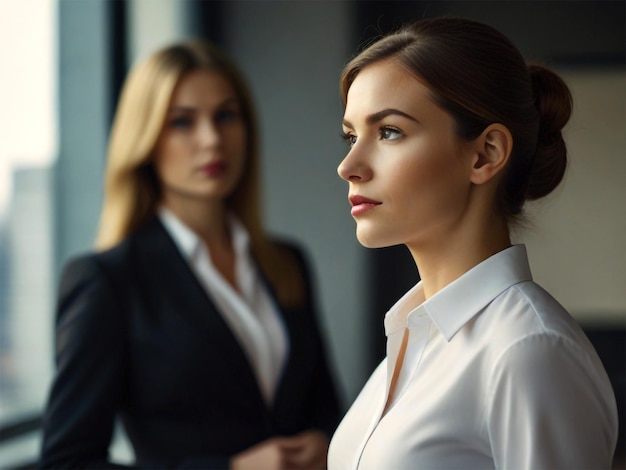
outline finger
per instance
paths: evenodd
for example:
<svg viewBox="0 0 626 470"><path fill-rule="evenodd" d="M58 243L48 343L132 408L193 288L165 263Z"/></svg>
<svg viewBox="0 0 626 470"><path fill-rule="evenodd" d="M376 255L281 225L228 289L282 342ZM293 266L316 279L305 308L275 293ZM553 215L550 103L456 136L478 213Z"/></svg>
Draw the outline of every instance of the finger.
<svg viewBox="0 0 626 470"><path fill-rule="evenodd" d="M298 447L302 446L306 439L306 435L302 434L298 434L293 436L285 437L281 438L281 444L286 448L291 448Z"/></svg>
<svg viewBox="0 0 626 470"><path fill-rule="evenodd" d="M310 466L316 462L320 461L325 461L326 457L326 453L325 449L321 449L314 446L305 446L293 451L286 451L283 455L288 463L308 468Z"/></svg>

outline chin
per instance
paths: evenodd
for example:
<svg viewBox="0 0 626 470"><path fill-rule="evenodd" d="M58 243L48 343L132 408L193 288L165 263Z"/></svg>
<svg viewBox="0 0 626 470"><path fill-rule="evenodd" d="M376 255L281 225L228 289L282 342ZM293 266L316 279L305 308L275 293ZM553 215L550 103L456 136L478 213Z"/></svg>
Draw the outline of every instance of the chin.
<svg viewBox="0 0 626 470"><path fill-rule="evenodd" d="M357 227L356 235L357 239L361 245L367 248L382 248L387 247L393 245L389 243L385 243L383 239L372 234L364 231L359 231Z"/></svg>

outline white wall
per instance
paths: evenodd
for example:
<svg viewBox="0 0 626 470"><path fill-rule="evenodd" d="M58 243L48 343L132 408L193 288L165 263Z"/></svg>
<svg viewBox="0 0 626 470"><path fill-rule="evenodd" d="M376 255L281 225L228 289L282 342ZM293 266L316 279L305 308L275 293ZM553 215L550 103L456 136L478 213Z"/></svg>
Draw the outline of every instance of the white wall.
<svg viewBox="0 0 626 470"><path fill-rule="evenodd" d="M570 165L561 187L544 201L530 205L529 215L532 225L517 237L527 244L534 277L582 323L606 323L623 325L626 320L626 75L624 67L610 69L575 69L559 71L572 90L574 102L573 116L564 133L570 155Z"/></svg>

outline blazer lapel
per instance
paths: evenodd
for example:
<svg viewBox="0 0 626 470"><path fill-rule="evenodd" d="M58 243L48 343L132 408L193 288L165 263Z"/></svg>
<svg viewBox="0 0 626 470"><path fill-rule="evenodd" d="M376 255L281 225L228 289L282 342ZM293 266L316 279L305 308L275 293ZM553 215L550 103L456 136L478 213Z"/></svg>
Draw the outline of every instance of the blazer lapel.
<svg viewBox="0 0 626 470"><path fill-rule="evenodd" d="M150 291L169 296L178 310L171 314L185 316L193 327L198 330L207 341L219 342L219 350L223 352L220 358L207 357L206 360L228 361L232 369L243 373L232 374L232 380L238 380L246 389L253 390L261 402L263 399L254 373L243 349L211 299L159 220L155 218L148 226L137 234L137 262L143 271L141 278L147 280Z"/></svg>

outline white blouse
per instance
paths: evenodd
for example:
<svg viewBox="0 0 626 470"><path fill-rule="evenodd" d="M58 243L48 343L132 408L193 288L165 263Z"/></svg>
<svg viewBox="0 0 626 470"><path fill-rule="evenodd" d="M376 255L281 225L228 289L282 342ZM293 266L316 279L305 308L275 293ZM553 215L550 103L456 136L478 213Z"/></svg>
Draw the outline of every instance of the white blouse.
<svg viewBox="0 0 626 470"><path fill-rule="evenodd" d="M387 356L373 373L333 436L329 451L329 470L434 469L610 469L617 438L617 415L615 399L608 377L594 349L578 325L561 305L532 280L525 247L518 244L498 253L476 266L425 302L421 282L404 295L387 313L384 321L387 338ZM408 328L408 341L402 367L387 412L382 415L404 330Z"/></svg>
<svg viewBox="0 0 626 470"><path fill-rule="evenodd" d="M287 358L288 346L288 337L277 308L262 280L249 251L249 237L243 225L232 215L229 220L235 254L235 273L236 281L241 293L236 291L213 265L208 248L202 240L170 211L162 207L159 212L160 219L182 254L229 326L245 352L254 372L261 391L267 403L272 403L279 379Z"/></svg>

